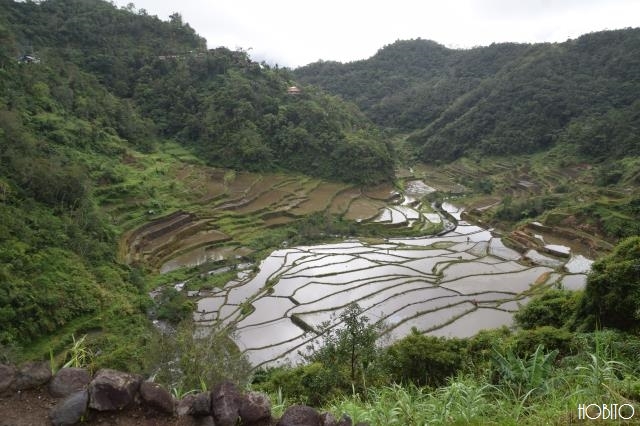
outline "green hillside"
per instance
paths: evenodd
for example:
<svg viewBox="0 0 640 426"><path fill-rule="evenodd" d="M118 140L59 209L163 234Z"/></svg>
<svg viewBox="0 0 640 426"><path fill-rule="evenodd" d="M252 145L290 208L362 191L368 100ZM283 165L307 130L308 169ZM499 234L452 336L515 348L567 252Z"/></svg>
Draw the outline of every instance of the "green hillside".
<svg viewBox="0 0 640 426"><path fill-rule="evenodd" d="M117 259L120 235L132 224L121 215L151 210L166 214L194 199L202 187L188 187L178 191L166 172L167 168L184 169L192 165L204 176L211 165L240 170L295 172L359 184L391 180L393 173L391 152L374 126L355 106L302 85L300 95L287 95L287 88L294 84L290 73L250 61L245 52L205 48L205 41L175 14L167 23L142 11L117 8L109 2L97 0L52 0L40 2L1 1L0 13L0 345L26 355L64 347L74 332L89 331L100 338L106 357L136 359L143 356L140 343L123 344L122 340L144 338L148 324L146 313L150 302L142 269L123 264Z"/></svg>
<svg viewBox="0 0 640 426"><path fill-rule="evenodd" d="M465 50L451 50L431 41L421 40L398 41L383 48L370 59L343 64L320 61L295 70L295 75L302 81L322 87L357 103L372 120L382 126L412 133L408 139L422 161L432 162L438 160L450 161L465 155L496 155L529 153L548 149L556 145L569 145L577 156L598 160L637 155L640 151L638 133L640 105L637 101L640 94L640 28L589 34L563 43L545 44L498 44Z"/></svg>
<svg viewBox="0 0 640 426"><path fill-rule="evenodd" d="M0 1L0 364L49 359L54 370L67 361L91 369L106 367L142 373L170 386L175 398L210 389L223 377L271 394L274 414L290 403L312 404L372 425L477 424L565 424L575 422L578 403L626 404L640 414L640 367L638 363L640 319L640 29L595 33L565 43L537 45L506 44L456 51L426 40L397 41L367 60L344 64L323 61L293 71L254 62L244 50L211 49L177 13L164 21L132 6L121 8L103 0ZM409 325L411 319L434 314L442 328L480 312L515 318L515 327L489 330L467 338L436 337ZM260 369L248 363L249 350L288 354L305 346L300 365ZM564 269L570 254L546 246L571 246L571 254L595 259L591 274ZM278 320L292 320L286 334L266 333L267 318L255 319L264 307ZM397 328L389 328L372 309L397 296L404 296L387 316ZM549 255L545 266L524 255L532 248ZM505 289L479 290L477 284L491 286L499 274ZM247 331L253 347L246 347L233 335ZM159 333L150 319L162 320L170 333ZM455 205L457 218L441 212L448 201ZM448 230L446 238L431 243L431 235ZM425 301L416 296L418 289L432 292ZM403 237L417 237L414 251ZM509 274L529 276L514 284ZM319 302L314 311L296 310ZM197 306L210 295L211 306Z"/></svg>
<svg viewBox="0 0 640 426"><path fill-rule="evenodd" d="M49 86L52 103L75 115L80 107L84 115L92 113L91 97L85 97L86 104L78 105L78 88L74 87L71 69L92 77L91 85L107 92L119 104L111 128L120 137L145 149L152 149L152 137L174 139L191 148L210 163L243 169L262 170L295 170L318 176L350 181L373 182L389 179L393 175L388 148L372 125L357 109L335 98L304 88L300 95L287 95L287 88L294 84L289 73L250 61L245 52L222 48L207 50L204 41L175 13L167 23L141 12L118 9L109 3L98 0L54 1L19 3L3 1L5 63L13 63L4 71L19 70L18 74L24 74L27 67L19 67L13 62L24 55L36 54L45 75L57 74L60 80Z"/></svg>

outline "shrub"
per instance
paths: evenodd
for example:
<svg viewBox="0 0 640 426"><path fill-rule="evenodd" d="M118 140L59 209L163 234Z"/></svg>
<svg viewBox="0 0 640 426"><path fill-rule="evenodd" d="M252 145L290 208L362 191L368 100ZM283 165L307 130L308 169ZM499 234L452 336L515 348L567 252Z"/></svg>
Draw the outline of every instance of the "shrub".
<svg viewBox="0 0 640 426"><path fill-rule="evenodd" d="M640 236L636 236L625 239L617 245L612 253L600 259L593 264L592 271L588 277L584 296L580 303L576 317L577 325L587 329L593 329L597 326L614 328L626 331L632 331L640 329Z"/></svg>
<svg viewBox="0 0 640 426"><path fill-rule="evenodd" d="M448 339L440 337L426 336L421 334L414 328L411 334L393 344L386 350L385 359L386 368L395 382L410 382L420 386L440 386L446 383L447 379L456 375L463 365L465 358L466 341L458 339Z"/></svg>
<svg viewBox="0 0 640 426"><path fill-rule="evenodd" d="M568 324L575 312L579 301L580 293L565 290L551 289L540 295L535 297L525 306L520 309L515 315L516 324L525 329L532 329L543 326L548 326L560 328Z"/></svg>

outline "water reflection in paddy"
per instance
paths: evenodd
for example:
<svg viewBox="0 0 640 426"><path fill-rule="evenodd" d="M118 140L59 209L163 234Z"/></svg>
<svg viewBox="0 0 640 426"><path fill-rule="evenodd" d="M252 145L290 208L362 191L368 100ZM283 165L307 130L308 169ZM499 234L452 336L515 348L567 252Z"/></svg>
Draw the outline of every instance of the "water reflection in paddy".
<svg viewBox="0 0 640 426"><path fill-rule="evenodd" d="M394 238L383 244L372 245L356 240L348 240L340 243L294 247L275 251L260 264L258 273L250 277L239 277L210 298L200 300L195 316L197 320L209 322L217 318L236 327L234 339L255 366L278 363L285 359L295 360L297 351L302 349L316 336L303 330L317 329L325 322L335 326L340 312L351 302L358 302L372 320L383 319L388 328L386 333L392 340L406 335L413 327L433 335L464 337L472 335L483 329L512 324L514 310L529 299L524 295L534 283L552 284L560 279L565 288L578 288L584 281L585 274L564 275L561 267L568 261L567 270L581 269L590 264L576 257L547 266L522 262L519 253L507 247L488 231L462 221L454 232L435 237L409 238ZM459 217L461 211L452 205L445 205L450 214Z"/></svg>
<svg viewBox="0 0 640 426"><path fill-rule="evenodd" d="M577 274L575 275L568 275L564 276L561 282L563 288L567 290L571 290L575 291L578 290L582 290L586 287L587 276L583 274Z"/></svg>
<svg viewBox="0 0 640 426"><path fill-rule="evenodd" d="M497 328L506 325L511 324L512 320L512 313L488 308L479 308L459 318L455 321L438 329L431 331L429 334L436 336L453 337L460 337L458 338L470 337L476 334L479 330Z"/></svg>

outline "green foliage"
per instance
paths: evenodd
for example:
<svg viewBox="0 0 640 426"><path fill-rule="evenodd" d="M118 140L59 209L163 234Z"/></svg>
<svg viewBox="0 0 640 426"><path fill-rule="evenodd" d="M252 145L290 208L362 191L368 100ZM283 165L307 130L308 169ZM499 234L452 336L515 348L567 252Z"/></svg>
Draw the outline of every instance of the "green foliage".
<svg viewBox="0 0 640 426"><path fill-rule="evenodd" d="M448 339L424 335L413 329L411 334L395 342L386 349L384 357L386 367L393 381L400 383L412 383L419 386L430 386L435 387L443 385L447 379L456 375L462 368L465 360L466 342L458 339Z"/></svg>
<svg viewBox="0 0 640 426"><path fill-rule="evenodd" d="M322 341L316 346L307 347L309 354L305 356L307 361L318 362L327 367L346 366L351 386L366 384L366 374L373 365L377 356L377 347L376 342L382 329L382 324L378 323L370 324L368 318L358 304L354 303L347 306L345 310L339 315L338 326L332 326L328 323L321 326L319 333Z"/></svg>
<svg viewBox="0 0 640 426"><path fill-rule="evenodd" d="M588 277L585 292L578 309L577 320L578 324L585 328L604 327L610 327L627 331L637 330L640 323L640 237L636 236L625 239L616 246L612 253L598 260L593 264L591 272Z"/></svg>
<svg viewBox="0 0 640 426"><path fill-rule="evenodd" d="M319 86L355 102L377 125L412 133L408 139L422 160L432 162L440 160L449 161L471 154L498 155L535 152L548 149L557 144L575 147L580 156L595 160L618 159L639 154L638 134L640 85L635 77L639 68L635 57L640 51L640 32L637 28L588 34L561 44L523 44L505 43L464 50L453 50L428 40L410 40L398 41L381 49L369 59L345 64L322 61L299 68L294 73L302 81Z"/></svg>
<svg viewBox="0 0 640 426"><path fill-rule="evenodd" d="M559 352L555 350L545 353L543 345L538 345L535 351L529 357L519 357L511 350L507 350L504 354L494 349L493 359L495 371L498 374L500 382L508 387L513 394L518 398L534 393L543 394L551 387L551 381L554 370L553 363Z"/></svg>
<svg viewBox="0 0 640 426"><path fill-rule="evenodd" d="M231 331L227 329L214 329L198 327L192 320L186 319L180 323L174 332L158 334L151 345L155 356L153 362L157 381L175 389L210 389L216 384L224 380L229 380L241 386L248 383L251 372L251 367L248 361L231 340Z"/></svg>
<svg viewBox="0 0 640 426"><path fill-rule="evenodd" d="M87 346L85 342L87 335L84 335L80 338L76 340L75 336L72 335L73 343L69 349L67 355L68 360L63 364L62 368L86 368L90 370L92 369L94 354Z"/></svg>
<svg viewBox="0 0 640 426"><path fill-rule="evenodd" d="M564 357L572 355L578 352L580 346L574 333L565 328L557 328L550 326L539 326L534 328L525 330L521 330L514 334L510 340L516 354L522 356L534 352L539 345L550 350L557 350L559 357Z"/></svg>
<svg viewBox="0 0 640 426"><path fill-rule="evenodd" d="M371 324L358 304L351 304L340 315L337 326L331 327L326 323L320 330L320 338L314 345L310 345L303 357L308 364L293 368L279 368L261 372L256 377L253 384L271 393L280 392L288 399L314 405L325 403L336 395L354 393L367 394L367 389L385 377L379 357L379 349L376 342L381 330L381 324Z"/></svg>
<svg viewBox="0 0 640 426"><path fill-rule="evenodd" d="M167 286L162 289L156 300L156 317L161 320L165 320L171 323L176 324L184 320L193 314L195 307L194 303L187 299L186 295L182 292L177 291L176 289L170 286Z"/></svg>
<svg viewBox="0 0 640 426"><path fill-rule="evenodd" d="M523 219L536 217L544 212L557 206L560 200L560 199L554 196L527 197L523 199L515 201L510 196L506 196L499 207L495 214L496 219L515 222Z"/></svg>
<svg viewBox="0 0 640 426"><path fill-rule="evenodd" d="M349 388L349 379L343 366L326 366L319 362L312 362L291 368L276 368L265 371L257 372L252 384L258 389L271 393L277 393L289 401L316 406L323 404L340 394Z"/></svg>
<svg viewBox="0 0 640 426"><path fill-rule="evenodd" d="M346 392L355 391L366 392L367 384L375 380L376 376L379 372L377 346L376 342L382 330L382 324L378 323L370 324L368 318L358 304L354 303L348 306L340 315L337 326L332 326L328 323L322 325L319 331L320 336L320 342L307 348L306 361L320 364L324 370L320 380L325 382L323 388L336 389ZM320 393L319 397L326 398L326 394Z"/></svg>
<svg viewBox="0 0 640 426"><path fill-rule="evenodd" d="M550 289L533 298L515 314L516 323L521 327L525 329L533 329L544 326L549 326L557 328L561 328L569 324L576 312L581 293L571 291L555 289Z"/></svg>

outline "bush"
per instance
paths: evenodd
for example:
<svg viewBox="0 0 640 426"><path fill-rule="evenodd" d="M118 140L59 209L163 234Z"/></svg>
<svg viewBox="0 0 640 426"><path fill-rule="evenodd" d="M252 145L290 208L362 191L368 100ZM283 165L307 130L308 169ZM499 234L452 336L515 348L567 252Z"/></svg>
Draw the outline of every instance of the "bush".
<svg viewBox="0 0 640 426"><path fill-rule="evenodd" d="M561 329L549 326L544 326L529 330L523 330L514 335L513 337L516 354L522 356L532 353L541 345L550 350L557 350L560 357L564 357L574 354L579 348L579 344L575 338L575 334L566 329Z"/></svg>
<svg viewBox="0 0 640 426"><path fill-rule="evenodd" d="M426 336L421 334L414 328L410 335L394 343L385 352L385 365L390 374L393 381L405 383L410 382L419 386L440 386L445 384L447 379L456 375L462 367L465 359L467 341L459 339L448 339L440 337Z"/></svg>
<svg viewBox="0 0 640 426"><path fill-rule="evenodd" d="M527 305L523 307L515 314L515 318L517 325L525 329L532 329L543 326L549 326L557 328L561 328L569 323L577 308L581 294L579 293L565 290L551 289L540 295L533 298Z"/></svg>
<svg viewBox="0 0 640 426"><path fill-rule="evenodd" d="M617 245L612 253L600 259L593 264L592 271L588 277L584 296L581 300L576 317L577 325L587 329L594 329L598 327L609 327L627 331L634 331L640 329L640 235L626 239Z"/></svg>
<svg viewBox="0 0 640 426"><path fill-rule="evenodd" d="M336 397L344 390L349 389L349 380L348 373L345 369L328 367L319 362L314 362L292 368L277 368L262 372L254 379L253 384L256 388L272 394L281 393L285 400L315 406L320 406Z"/></svg>

